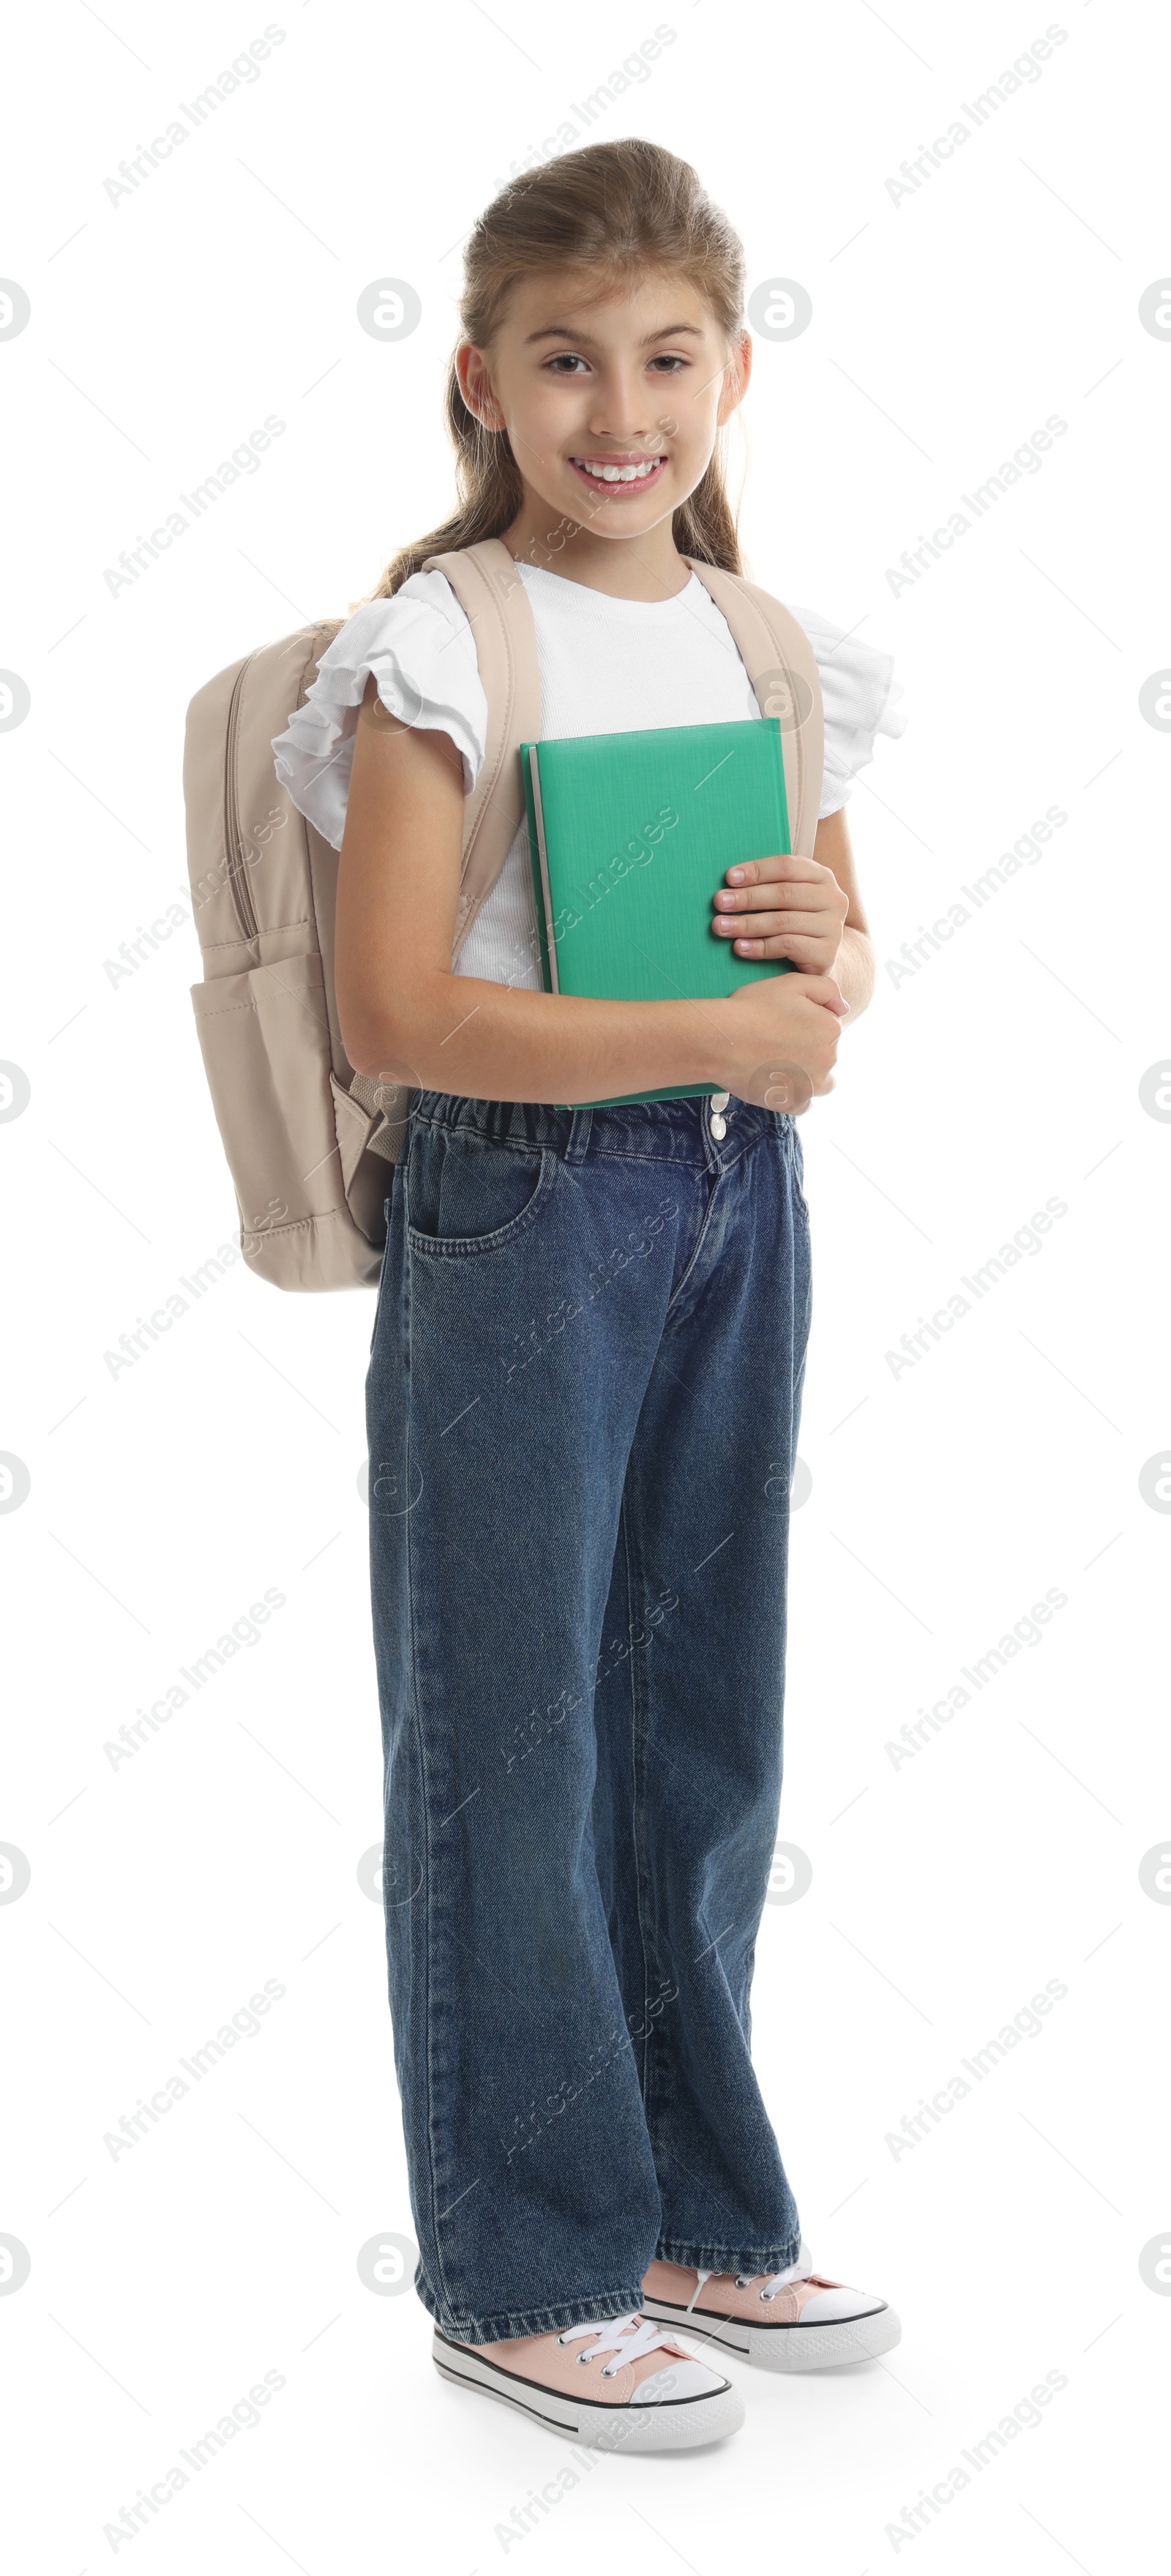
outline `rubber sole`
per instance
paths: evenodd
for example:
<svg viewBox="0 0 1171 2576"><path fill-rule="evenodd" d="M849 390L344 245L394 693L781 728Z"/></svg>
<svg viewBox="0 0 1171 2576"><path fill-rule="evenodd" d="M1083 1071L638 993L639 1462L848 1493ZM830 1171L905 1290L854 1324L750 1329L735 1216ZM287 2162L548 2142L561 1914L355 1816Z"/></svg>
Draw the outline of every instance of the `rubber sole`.
<svg viewBox="0 0 1171 2576"><path fill-rule="evenodd" d="M641 2314L677 2328L689 2338L696 2337L757 2366L778 2373L801 2373L874 2359L896 2346L902 2337L898 2315L887 2305L852 2319L818 2325L780 2324L753 2327L738 2319L711 2317L699 2312L644 2297Z"/></svg>
<svg viewBox="0 0 1171 2576"><path fill-rule="evenodd" d="M744 2401L728 2382L713 2396L661 2402L645 2406L584 2404L507 2372L500 2365L481 2359L472 2348L452 2345L435 2329L431 2355L441 2375L451 2383L497 2399L539 2423L586 2446L614 2452L674 2451L704 2446L737 2431L744 2421Z"/></svg>

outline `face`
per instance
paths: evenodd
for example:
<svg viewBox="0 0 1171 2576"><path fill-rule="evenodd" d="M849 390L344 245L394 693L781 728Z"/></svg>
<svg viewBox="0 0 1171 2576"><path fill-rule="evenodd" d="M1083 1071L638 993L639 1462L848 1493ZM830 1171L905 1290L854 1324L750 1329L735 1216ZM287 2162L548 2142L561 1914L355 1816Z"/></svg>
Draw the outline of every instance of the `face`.
<svg viewBox="0 0 1171 2576"><path fill-rule="evenodd" d="M695 488L709 464L718 428L742 399L750 370L751 344L745 332L730 352L710 309L694 287L675 275L656 272L600 301L587 301L590 286L579 276L554 274L517 281L489 353L463 343L457 360L464 397L489 430L506 430L528 492L555 519L570 519L602 539L643 535L670 517Z"/></svg>

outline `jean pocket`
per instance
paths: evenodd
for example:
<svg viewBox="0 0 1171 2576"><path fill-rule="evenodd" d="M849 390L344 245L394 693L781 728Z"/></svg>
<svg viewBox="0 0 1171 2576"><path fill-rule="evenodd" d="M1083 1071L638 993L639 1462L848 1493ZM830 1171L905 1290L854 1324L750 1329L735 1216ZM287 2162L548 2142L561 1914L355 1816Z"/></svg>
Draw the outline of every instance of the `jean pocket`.
<svg viewBox="0 0 1171 2576"><path fill-rule="evenodd" d="M548 1206L556 1184L560 1158L548 1147L526 1152L475 1132L421 1123L412 1132L404 1173L406 1232L413 1253L459 1259L506 1249L537 1222Z"/></svg>

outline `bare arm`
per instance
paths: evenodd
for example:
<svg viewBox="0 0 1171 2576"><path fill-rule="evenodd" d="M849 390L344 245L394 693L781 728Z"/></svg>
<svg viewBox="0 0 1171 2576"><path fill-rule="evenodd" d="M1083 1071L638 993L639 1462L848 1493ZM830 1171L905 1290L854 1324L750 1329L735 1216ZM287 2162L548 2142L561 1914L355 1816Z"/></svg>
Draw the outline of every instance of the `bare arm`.
<svg viewBox="0 0 1171 2576"><path fill-rule="evenodd" d="M827 978L789 976L747 986L730 1001L611 1002L522 990L450 971L460 874L464 803L460 758L447 735L402 725L381 707L371 678L359 716L337 894L335 976L343 1042L356 1072L393 1075L427 1088L481 1098L545 1101L604 1098L701 1082L750 1096L755 1069L781 1057L806 1067L815 1092L830 1088L842 1002Z"/></svg>
<svg viewBox="0 0 1171 2576"><path fill-rule="evenodd" d="M876 973L876 959L861 899L845 808L819 821L815 844L815 861L829 867L848 902L838 955L830 971L851 1008L851 1015L856 1018L872 1000Z"/></svg>

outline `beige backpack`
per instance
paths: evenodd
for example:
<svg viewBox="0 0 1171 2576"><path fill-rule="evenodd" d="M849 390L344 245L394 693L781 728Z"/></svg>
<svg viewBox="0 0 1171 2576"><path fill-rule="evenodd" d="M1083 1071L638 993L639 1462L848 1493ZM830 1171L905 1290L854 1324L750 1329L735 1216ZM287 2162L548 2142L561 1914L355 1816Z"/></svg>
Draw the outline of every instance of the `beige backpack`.
<svg viewBox="0 0 1171 2576"><path fill-rule="evenodd" d="M242 658L204 685L188 709L184 769L189 874L206 980L191 988L197 1028L218 1125L236 1190L243 1257L256 1273L282 1289L355 1288L377 1282L385 1236L384 1208L414 1094L354 1073L344 1053L334 992L333 943L338 854L300 813L276 779L271 745L312 686L319 662L344 620L310 627ZM473 921L496 881L525 810L519 744L540 738L540 688L532 611L513 557L501 539L430 558L424 568L442 571L473 625L488 714L487 755L466 807L453 966ZM747 581L697 561L691 565L725 616L764 713L780 716L793 850L812 855L823 773L821 695L811 646L787 609Z"/></svg>

